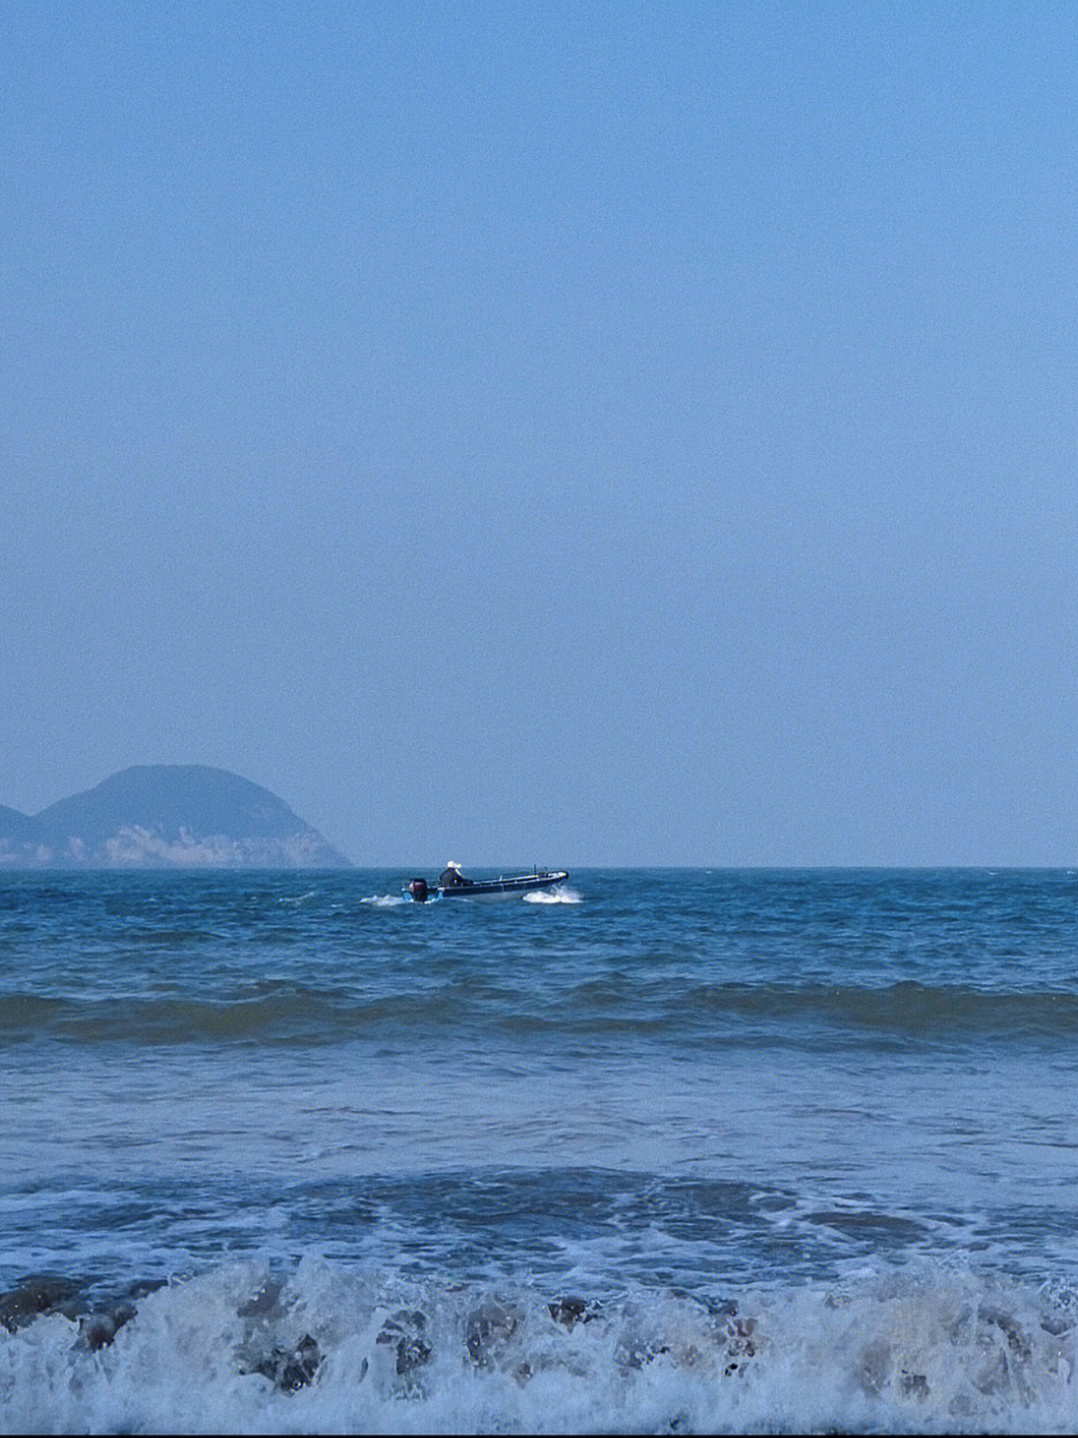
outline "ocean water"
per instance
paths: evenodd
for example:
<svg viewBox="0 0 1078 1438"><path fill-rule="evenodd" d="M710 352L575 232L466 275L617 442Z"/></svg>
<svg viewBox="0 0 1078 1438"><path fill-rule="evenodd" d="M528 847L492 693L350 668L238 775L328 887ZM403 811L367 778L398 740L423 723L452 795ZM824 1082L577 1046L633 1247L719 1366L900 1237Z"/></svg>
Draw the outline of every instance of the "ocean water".
<svg viewBox="0 0 1078 1438"><path fill-rule="evenodd" d="M1075 1432L1078 1415L1078 874L1070 871L589 871L542 897L495 904L404 899L405 872L0 874L0 1430L7 1432Z"/></svg>

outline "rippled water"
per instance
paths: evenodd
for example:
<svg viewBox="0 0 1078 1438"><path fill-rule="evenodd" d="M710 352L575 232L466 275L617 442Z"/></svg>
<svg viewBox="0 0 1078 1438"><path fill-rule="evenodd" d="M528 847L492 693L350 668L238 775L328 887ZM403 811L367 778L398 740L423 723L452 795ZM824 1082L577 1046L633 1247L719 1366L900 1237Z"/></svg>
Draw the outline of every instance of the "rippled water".
<svg viewBox="0 0 1078 1438"><path fill-rule="evenodd" d="M1062 871L592 871L535 901L411 903L404 872L0 875L0 1293L13 1294L34 1274L64 1281L33 1320L0 1305L0 1427L145 1431L432 1430L844 1428L1073 1431L1078 1125L1074 1110L1078 1028L1078 875ZM93 1314L123 1318L107 1344L86 1341Z"/></svg>

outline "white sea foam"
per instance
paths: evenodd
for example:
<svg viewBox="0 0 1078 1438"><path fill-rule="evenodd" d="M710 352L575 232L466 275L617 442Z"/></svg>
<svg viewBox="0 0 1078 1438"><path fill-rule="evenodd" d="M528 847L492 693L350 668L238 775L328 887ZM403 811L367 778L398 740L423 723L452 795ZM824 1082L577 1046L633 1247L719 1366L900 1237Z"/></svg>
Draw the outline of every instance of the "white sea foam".
<svg viewBox="0 0 1078 1438"><path fill-rule="evenodd" d="M347 1270L310 1256L286 1279L255 1263L235 1264L149 1294L111 1342L93 1351L86 1322L52 1313L0 1337L0 1431L131 1432L711 1432L862 1431L895 1432L1073 1432L1078 1421L1074 1296L959 1274L878 1272L841 1286L746 1292L710 1307L671 1290L630 1292L604 1301L518 1289L506 1292Z"/></svg>
<svg viewBox="0 0 1078 1438"><path fill-rule="evenodd" d="M525 902L536 904L576 904L581 902L581 894L567 885L563 884L550 889L527 892L523 896Z"/></svg>

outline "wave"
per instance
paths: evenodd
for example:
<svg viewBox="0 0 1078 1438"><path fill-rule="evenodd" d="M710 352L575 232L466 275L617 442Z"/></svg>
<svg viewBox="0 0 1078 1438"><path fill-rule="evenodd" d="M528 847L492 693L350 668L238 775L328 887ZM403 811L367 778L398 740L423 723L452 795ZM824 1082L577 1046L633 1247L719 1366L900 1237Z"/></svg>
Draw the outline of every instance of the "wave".
<svg viewBox="0 0 1078 1438"><path fill-rule="evenodd" d="M310 989L293 983L259 985L261 992L233 999L153 998L121 994L109 998L89 999L21 995L0 997L0 1037L8 1039L50 1038L91 1044L122 1041L150 1045L208 1041L315 1045L332 1044L380 1026L410 1024L422 1019L424 1010L442 1012L455 1006L437 995L398 995L362 1000L340 991Z"/></svg>
<svg viewBox="0 0 1078 1438"><path fill-rule="evenodd" d="M231 997L115 993L107 997L0 994L0 1039L48 1037L85 1042L125 1040L147 1044L215 1040L326 1044L404 1025L415 1031L455 1033L480 1024L486 1032L537 1036L634 1034L689 1046L721 1036L726 1043L816 1042L823 1027L834 1042L858 1042L867 1032L875 1042L1017 1042L1072 1043L1078 1036L1078 994L1050 991L1006 992L905 982L876 988L851 985L791 985L732 983L677 987L655 980L637 982L625 973L610 974L545 993L531 984L525 989L508 973L495 982L486 976L429 978L408 991L363 993L360 986L317 988L289 980L264 980Z"/></svg>
<svg viewBox="0 0 1078 1438"><path fill-rule="evenodd" d="M1056 991L995 991L960 985L930 986L911 981L879 986L731 982L700 985L672 984L658 977L639 983L623 970L579 983L561 1002L530 1003L502 1021L516 1031L544 1029L569 1033L626 1034L669 1039L684 1046L713 1043L719 1036L726 1044L783 1042L816 1044L823 1030L833 1044L862 1043L867 1035L875 1044L996 1042L1070 1044L1078 1038L1078 994Z"/></svg>
<svg viewBox="0 0 1078 1438"><path fill-rule="evenodd" d="M994 1037L1019 1040L1078 1036L1078 995L1069 992L988 990L967 985L925 985L911 980L878 987L836 984L776 985L725 984L700 986L684 995L685 1008L703 1020L713 1014L736 1015L749 1019L784 1020L796 1015L800 1020L893 1034L910 1039L933 1038Z"/></svg>
<svg viewBox="0 0 1078 1438"><path fill-rule="evenodd" d="M1078 1424L1078 1299L1067 1286L1032 1286L960 1272L880 1270L837 1285L742 1291L706 1301L669 1288L600 1295L522 1284L491 1287L348 1268L308 1254L288 1273L254 1262L232 1264L146 1292L143 1284L94 1306L63 1279L38 1277L0 1299L0 1429L7 1432L632 1432L655 1433L834 1431L917 1432L1073 1432Z"/></svg>

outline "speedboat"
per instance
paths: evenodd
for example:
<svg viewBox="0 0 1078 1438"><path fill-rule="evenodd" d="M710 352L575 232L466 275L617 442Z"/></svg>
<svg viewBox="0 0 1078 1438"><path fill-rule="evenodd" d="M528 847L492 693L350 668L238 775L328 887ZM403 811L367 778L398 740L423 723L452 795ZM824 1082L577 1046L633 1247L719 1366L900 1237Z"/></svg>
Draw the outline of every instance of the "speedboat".
<svg viewBox="0 0 1078 1438"><path fill-rule="evenodd" d="M486 900L515 898L534 891L547 890L568 880L568 871L540 871L492 880L468 880L461 875L456 865L450 865L454 876L451 882L438 881L434 886L422 878L412 878L406 889L414 901L422 903L433 897L455 899L460 898Z"/></svg>

